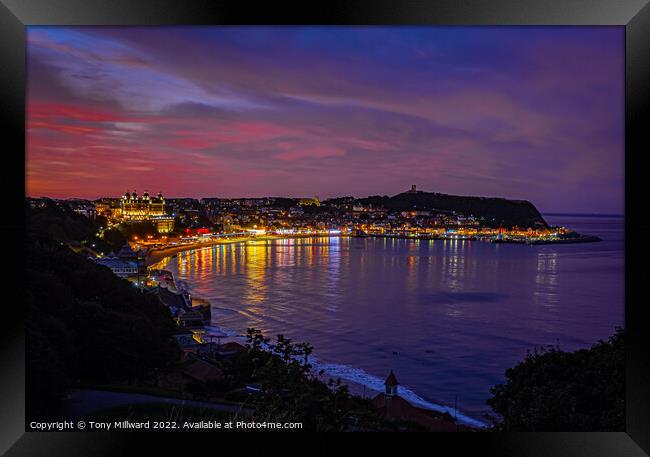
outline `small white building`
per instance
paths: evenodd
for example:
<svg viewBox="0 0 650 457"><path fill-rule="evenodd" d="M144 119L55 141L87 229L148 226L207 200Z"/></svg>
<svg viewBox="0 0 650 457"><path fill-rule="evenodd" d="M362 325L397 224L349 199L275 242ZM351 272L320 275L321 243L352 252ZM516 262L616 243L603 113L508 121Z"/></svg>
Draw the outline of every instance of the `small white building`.
<svg viewBox="0 0 650 457"><path fill-rule="evenodd" d="M134 261L122 260L122 259L106 257L107 258L96 259L95 261L98 265L102 265L107 267L111 269L113 273L120 277L124 278L137 275L138 271L138 264Z"/></svg>

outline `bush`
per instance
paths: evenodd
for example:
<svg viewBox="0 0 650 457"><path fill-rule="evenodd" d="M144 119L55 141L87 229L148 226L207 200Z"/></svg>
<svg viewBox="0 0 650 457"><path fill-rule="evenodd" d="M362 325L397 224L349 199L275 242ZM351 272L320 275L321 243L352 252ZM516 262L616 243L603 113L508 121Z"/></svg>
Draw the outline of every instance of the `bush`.
<svg viewBox="0 0 650 457"><path fill-rule="evenodd" d="M567 353L556 347L542 348L527 356L523 362L506 371L507 382L490 389L493 396L486 402L501 419L495 419L495 429L506 431L625 431L624 331L618 327L615 334L607 341L599 341L590 348Z"/></svg>
<svg viewBox="0 0 650 457"><path fill-rule="evenodd" d="M225 370L234 385L249 382L259 383L262 393L253 397L251 404L256 409L251 420L282 422L302 422L304 430L319 431L344 431L353 428L359 430L397 430L396 425L380 417L369 401L351 395L346 386L337 381L323 382L320 377L321 373L312 373L309 357L313 349L308 343L296 343L279 334L275 343L264 337L260 331L252 328L248 330L248 340L247 349L236 356Z"/></svg>

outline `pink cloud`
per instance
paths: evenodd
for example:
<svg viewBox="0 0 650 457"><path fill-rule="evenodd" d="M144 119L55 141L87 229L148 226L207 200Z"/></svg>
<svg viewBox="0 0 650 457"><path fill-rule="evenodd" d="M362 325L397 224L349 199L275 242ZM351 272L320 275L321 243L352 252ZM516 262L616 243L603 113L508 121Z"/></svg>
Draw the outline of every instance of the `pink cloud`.
<svg viewBox="0 0 650 457"><path fill-rule="evenodd" d="M188 149L205 149L210 147L214 145L214 142L208 140L193 138L183 138L170 141L171 146L183 148Z"/></svg>

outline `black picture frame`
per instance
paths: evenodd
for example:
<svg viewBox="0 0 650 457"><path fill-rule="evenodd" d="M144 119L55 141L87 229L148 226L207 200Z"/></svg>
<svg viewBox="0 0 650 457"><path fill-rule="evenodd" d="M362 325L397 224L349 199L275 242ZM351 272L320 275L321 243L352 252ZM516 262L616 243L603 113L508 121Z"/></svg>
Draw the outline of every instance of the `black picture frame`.
<svg viewBox="0 0 650 457"><path fill-rule="evenodd" d="M432 1L351 0L277 4L268 2L185 0L0 0L0 85L4 135L3 176L5 211L0 227L4 240L9 240L17 260L22 258L21 240L23 232L25 149L25 27L31 25L135 25L250 24L431 25L608 25L625 27L625 133L625 160L626 300L625 304L626 352L626 432L616 433L487 433L425 435L432 451L443 442L454 446L454 455L462 455L469 449L482 455L525 456L641 456L650 454L650 362L648 322L642 286L646 269L641 267L645 251L641 246L648 225L642 191L644 155L647 151L650 120L650 0L454 0ZM32 456L127 455L135 452L134 440L154 441L190 452L189 441L176 434L56 433L24 432L24 363L25 347L23 306L25 289L22 285L20 262L11 265L7 281L17 293L5 301L5 324L3 328L0 362L0 452L10 456L28 455ZM214 434L192 435L191 447L202 441L214 441ZM400 442L401 438L385 440L373 435L372 440L356 439L378 443ZM238 434L230 434L231 438L242 439Z"/></svg>

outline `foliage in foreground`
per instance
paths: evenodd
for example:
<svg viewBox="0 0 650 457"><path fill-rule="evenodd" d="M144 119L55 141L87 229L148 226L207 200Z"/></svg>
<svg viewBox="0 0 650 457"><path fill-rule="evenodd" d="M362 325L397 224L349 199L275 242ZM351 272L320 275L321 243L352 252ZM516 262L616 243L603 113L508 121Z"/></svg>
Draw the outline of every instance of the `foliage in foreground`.
<svg viewBox="0 0 650 457"><path fill-rule="evenodd" d="M491 388L492 397L486 402L503 419L495 423L496 430L511 431L625 431L624 331L620 327L608 341L599 341L590 348L567 353L556 347L544 348L528 355L524 361L506 371L507 383Z"/></svg>
<svg viewBox="0 0 650 457"><path fill-rule="evenodd" d="M252 402L255 412L251 420L282 422L302 422L304 430L327 431L366 430L410 430L418 428L415 424L404 424L386 420L379 416L369 401L350 394L347 386L341 385L340 380L323 382L321 373L314 373L308 359L313 349L308 343L295 343L279 334L274 344L258 330L251 328L247 332L247 350L242 352L232 360L232 364L226 371L232 383L257 382L261 388L261 393Z"/></svg>
<svg viewBox="0 0 650 457"><path fill-rule="evenodd" d="M54 241L33 240L27 245L27 276L26 377L28 417L45 417L58 415L58 397L66 387L80 382L89 383L132 382L150 376L152 372L178 357L178 349L172 336L175 326L168 311L155 296L140 293L126 281L117 277L108 269L98 265Z"/></svg>

